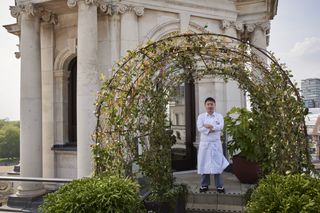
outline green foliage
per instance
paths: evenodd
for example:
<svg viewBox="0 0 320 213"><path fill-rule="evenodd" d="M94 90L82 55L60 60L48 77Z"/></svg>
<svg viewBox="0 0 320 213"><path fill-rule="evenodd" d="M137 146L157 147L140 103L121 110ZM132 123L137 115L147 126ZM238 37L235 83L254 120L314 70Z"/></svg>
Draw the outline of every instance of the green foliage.
<svg viewBox="0 0 320 213"><path fill-rule="evenodd" d="M45 196L44 202L40 207L40 211L48 213L66 213L64 212L73 213L103 213L107 212L114 213L134 213L143 212L142 205L138 193L139 187L137 183L130 179L117 176L103 176L99 177L85 178L75 180L59 188L58 191L49 194Z"/></svg>
<svg viewBox="0 0 320 213"><path fill-rule="evenodd" d="M246 212L251 213L262 212L272 212L295 213L315 213L319 212L320 206L320 180L309 175L303 174L290 174L286 176L275 174L271 174L264 179L260 181L257 188L253 192L250 200L247 206Z"/></svg>
<svg viewBox="0 0 320 213"><path fill-rule="evenodd" d="M271 149L265 145L269 144L265 142L264 136L261 131L265 122L261 120L259 116L244 108L233 107L227 114L224 119L224 128L228 134L233 138L228 144L228 151L232 154L236 153L236 151L240 151L239 155L244 158L251 161L258 162L263 162Z"/></svg>
<svg viewBox="0 0 320 213"><path fill-rule="evenodd" d="M20 136L19 123L17 122L0 120L0 158L19 158L20 154Z"/></svg>

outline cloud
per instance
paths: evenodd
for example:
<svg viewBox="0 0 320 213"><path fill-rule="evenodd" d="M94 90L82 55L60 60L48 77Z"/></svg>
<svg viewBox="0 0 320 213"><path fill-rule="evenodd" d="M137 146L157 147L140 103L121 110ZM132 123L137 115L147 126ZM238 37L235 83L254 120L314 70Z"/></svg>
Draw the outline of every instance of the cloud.
<svg viewBox="0 0 320 213"><path fill-rule="evenodd" d="M291 50L290 50L289 54L294 57L295 56L300 57L302 56L307 57L311 57L316 55L320 55L320 38L314 37L308 37L303 40L305 41L295 43L295 44Z"/></svg>

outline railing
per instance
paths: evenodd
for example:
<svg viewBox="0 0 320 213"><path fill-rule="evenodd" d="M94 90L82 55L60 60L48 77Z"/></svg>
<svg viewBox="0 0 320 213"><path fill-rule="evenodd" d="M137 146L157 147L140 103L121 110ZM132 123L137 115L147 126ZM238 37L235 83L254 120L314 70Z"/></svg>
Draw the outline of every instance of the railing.
<svg viewBox="0 0 320 213"><path fill-rule="evenodd" d="M18 177L4 176L0 176L0 181L11 181L28 182L42 182L59 183L67 183L72 181L73 179L54 178L45 178L27 177Z"/></svg>

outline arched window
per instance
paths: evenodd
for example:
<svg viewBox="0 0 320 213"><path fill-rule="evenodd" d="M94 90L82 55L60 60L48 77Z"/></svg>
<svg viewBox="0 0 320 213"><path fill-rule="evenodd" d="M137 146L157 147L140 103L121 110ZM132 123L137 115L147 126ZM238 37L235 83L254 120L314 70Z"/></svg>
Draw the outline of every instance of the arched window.
<svg viewBox="0 0 320 213"><path fill-rule="evenodd" d="M77 58L73 58L75 59L72 59L69 65L68 69L70 73L68 79L68 135L69 143L72 144L76 144L77 142L77 106L76 108L77 102Z"/></svg>

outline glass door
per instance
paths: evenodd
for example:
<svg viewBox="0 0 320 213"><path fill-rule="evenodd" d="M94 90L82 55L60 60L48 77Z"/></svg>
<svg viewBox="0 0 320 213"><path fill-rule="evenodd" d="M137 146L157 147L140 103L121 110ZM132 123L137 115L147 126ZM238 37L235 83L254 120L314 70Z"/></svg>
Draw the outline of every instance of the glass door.
<svg viewBox="0 0 320 213"><path fill-rule="evenodd" d="M175 96L169 101L168 106L168 117L170 120L171 128L176 139L176 143L172 147L172 166L174 171L192 170L196 168L196 148L192 145L195 140L195 121L195 110L194 89L194 85L193 81L184 83L177 87Z"/></svg>

